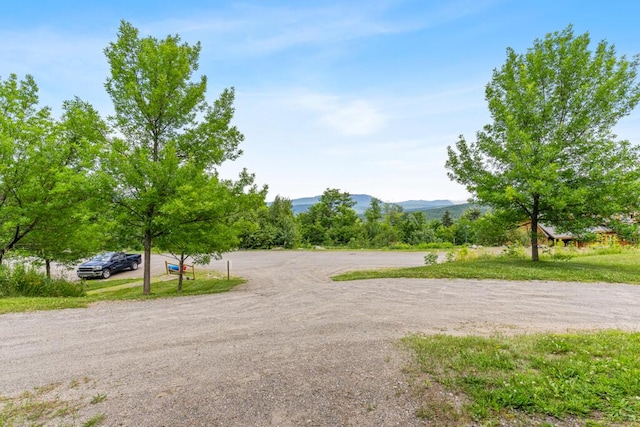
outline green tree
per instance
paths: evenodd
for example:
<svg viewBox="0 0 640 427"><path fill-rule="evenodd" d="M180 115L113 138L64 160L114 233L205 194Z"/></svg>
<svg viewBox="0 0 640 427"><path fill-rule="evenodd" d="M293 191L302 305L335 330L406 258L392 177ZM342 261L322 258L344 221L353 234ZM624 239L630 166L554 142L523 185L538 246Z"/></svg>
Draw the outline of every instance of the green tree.
<svg viewBox="0 0 640 427"><path fill-rule="evenodd" d="M434 242L436 238L434 230L430 227L424 212L420 211L405 213L405 219L402 226L403 238L404 242L412 245L416 245Z"/></svg>
<svg viewBox="0 0 640 427"><path fill-rule="evenodd" d="M271 224L269 220L269 207L265 204L256 209L242 212L238 223L239 235L239 247L245 249L263 249L272 247L277 231Z"/></svg>
<svg viewBox="0 0 640 427"><path fill-rule="evenodd" d="M160 228L166 230L155 239L157 249L168 252L177 260L179 267L178 292L182 292L183 278L183 266L188 259L192 259L194 264L208 264L212 258L219 259L223 253L237 247L239 243L240 214L245 211L254 211L260 205L264 205L265 188L259 192L253 183L254 177L246 174L237 182L221 180L216 177L201 173L198 168L184 167L177 172L184 175L175 178L180 183L175 196L162 205L158 220Z"/></svg>
<svg viewBox="0 0 640 427"><path fill-rule="evenodd" d="M320 198L319 202L311 206L307 212L299 215L299 218L302 228L303 237L308 243L317 245L326 244L344 245L355 239L359 238L362 230L360 221L353 207L355 203L348 192L342 192L337 189L326 189Z"/></svg>
<svg viewBox="0 0 640 427"><path fill-rule="evenodd" d="M451 217L451 215L448 209L444 211L444 212L441 219L442 225L445 227L449 227L453 225L453 220Z"/></svg>
<svg viewBox="0 0 640 427"><path fill-rule="evenodd" d="M274 230L274 235L272 241L272 245L288 248L296 247L299 243L301 238L298 226L293 210L293 206L291 200L278 195L268 208L268 218L269 224Z"/></svg>
<svg viewBox="0 0 640 427"><path fill-rule="evenodd" d="M110 241L108 216L104 209L103 184L102 176L95 173L95 162L104 146L107 127L95 109L89 104L76 98L63 104L63 115L58 125L55 142L44 155L52 168L48 173L56 173L57 188L51 190L57 196L50 202L47 214L33 230L16 247L24 254L40 258L45 264L47 278L51 275L50 263L55 262L69 266L99 250Z"/></svg>
<svg viewBox="0 0 640 427"><path fill-rule="evenodd" d="M383 213L383 202L375 197L371 199L370 204L364 212L365 221L364 228L369 244L376 246L376 239L381 232Z"/></svg>
<svg viewBox="0 0 640 427"><path fill-rule="evenodd" d="M117 214L122 224L128 225L130 235L141 241L144 249L144 270L143 293L150 294L150 257L154 239L169 233L176 222L167 216L179 214L167 207L180 197L180 191L185 184L184 177L198 177L216 174L216 168L226 160L235 160L242 152L237 148L244 136L230 123L233 116L234 89L227 89L210 105L205 98L207 79L203 76L192 82L192 77L198 66L200 44L190 45L183 43L177 35L158 40L152 37L140 38L137 29L123 20L120 26L117 40L104 49L112 72L106 83L106 89L114 104L115 114L111 121L120 136L113 138L109 157L103 162L107 173L114 178L114 198Z"/></svg>
<svg viewBox="0 0 640 427"><path fill-rule="evenodd" d="M95 160L106 130L105 126L91 106L77 99L65 103L63 119L59 121L52 118L49 108L38 108L38 87L30 75L20 82L15 74L0 83L0 263L7 252L19 249L22 254L38 256L48 264L52 260L72 260L84 255L81 244L76 244L70 237L84 226L85 207L94 199ZM80 242L87 242L90 238L82 238Z"/></svg>
<svg viewBox="0 0 640 427"><path fill-rule="evenodd" d="M589 34L574 36L571 25L561 32L556 32L536 41L525 54L518 54L512 49L507 49L507 60L501 68L494 71L493 76L486 88L486 98L493 122L477 133L475 142L469 143L461 136L454 149L449 146L446 166L450 178L464 185L477 201L507 213L513 221L528 220L532 226L531 236L532 260L538 261L536 225L541 221L571 231L579 232L616 214L638 209L638 151L626 141L616 141L612 129L620 118L630 113L640 99L640 87L637 81L638 55L629 61L625 56L617 57L613 46L601 41L593 52L589 49Z"/></svg>

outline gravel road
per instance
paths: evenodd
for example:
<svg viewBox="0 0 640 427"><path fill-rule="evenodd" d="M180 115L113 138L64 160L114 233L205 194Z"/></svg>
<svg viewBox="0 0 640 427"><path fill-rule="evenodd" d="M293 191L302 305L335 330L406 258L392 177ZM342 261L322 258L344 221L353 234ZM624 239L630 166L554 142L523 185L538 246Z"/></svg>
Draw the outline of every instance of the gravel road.
<svg viewBox="0 0 640 427"><path fill-rule="evenodd" d="M0 315L0 394L12 396L54 383L61 398L103 397L99 403L86 405L77 421L102 412L105 426L410 426L422 423L414 415L417 403L402 369L407 362L407 355L397 344L397 339L411 333L481 334L587 330L610 328L640 330L640 286L600 284L405 279L332 282L329 276L349 270L380 267L423 265L423 253L377 252L266 251L230 253L210 266L225 272L228 259L233 274L247 278L249 282L225 294L132 302L104 302L85 309ZM158 256L153 259L153 271L158 275L164 270L164 258ZM124 274L141 276L142 270Z"/></svg>

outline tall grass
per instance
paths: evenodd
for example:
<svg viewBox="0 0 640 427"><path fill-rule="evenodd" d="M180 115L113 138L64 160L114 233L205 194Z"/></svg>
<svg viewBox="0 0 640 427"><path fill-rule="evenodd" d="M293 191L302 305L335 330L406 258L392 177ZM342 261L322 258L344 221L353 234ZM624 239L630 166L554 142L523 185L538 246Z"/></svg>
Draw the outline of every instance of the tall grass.
<svg viewBox="0 0 640 427"><path fill-rule="evenodd" d="M63 279L55 278L50 278L33 268L20 265L9 267L2 265L0 268L0 297L78 297L86 295L82 284L67 281Z"/></svg>

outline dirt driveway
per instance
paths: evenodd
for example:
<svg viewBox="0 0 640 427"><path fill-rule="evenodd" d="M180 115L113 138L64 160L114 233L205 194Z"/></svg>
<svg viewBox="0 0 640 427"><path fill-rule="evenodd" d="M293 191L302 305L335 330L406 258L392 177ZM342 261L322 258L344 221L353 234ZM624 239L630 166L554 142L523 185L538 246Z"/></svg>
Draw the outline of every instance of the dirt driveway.
<svg viewBox="0 0 640 427"><path fill-rule="evenodd" d="M0 320L0 394L12 395L55 383L62 398L78 396L107 396L81 412L82 420L94 413L107 414L102 426L255 426L420 425L414 414L416 404L401 370L406 361L404 352L394 343L408 333L485 334L613 328L640 330L640 286L595 284L453 280L377 280L333 283L328 277L342 271L375 267L423 265L423 253L270 251L232 253L211 265L223 272L229 259L233 273L250 281L226 294L136 302L101 303L86 309L1 315ZM156 257L153 264L155 272L164 268L164 258Z"/></svg>

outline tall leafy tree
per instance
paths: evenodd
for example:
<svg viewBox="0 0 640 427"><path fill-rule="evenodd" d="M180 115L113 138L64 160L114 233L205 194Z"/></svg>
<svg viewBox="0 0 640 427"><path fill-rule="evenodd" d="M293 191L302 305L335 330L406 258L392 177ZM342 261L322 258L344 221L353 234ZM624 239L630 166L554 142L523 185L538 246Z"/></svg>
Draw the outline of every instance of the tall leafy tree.
<svg viewBox="0 0 640 427"><path fill-rule="evenodd" d="M382 225L383 211L383 203L380 199L373 197L370 202L370 204L364 212L365 222L364 227L367 238L370 244L375 245L377 237L380 233Z"/></svg>
<svg viewBox="0 0 640 427"><path fill-rule="evenodd" d="M132 236L142 243L144 250L144 270L143 293L150 293L150 257L154 240L171 232L176 221L171 216L181 214L167 207L180 198L185 178L207 175L215 176L217 167L226 161L236 159L241 153L238 147L244 136L231 123L234 112L234 89L226 89L214 103L208 103L205 98L207 80L205 76L194 78L193 74L198 68L200 44L190 45L182 42L178 35L159 40L153 37L140 38L138 29L123 21L120 26L117 40L104 49L112 72L106 83L106 89L113 101L115 112L112 122L119 135L113 138L110 157L103 162L108 172L114 179L115 188L114 199L122 224L127 224ZM194 223L207 221L194 217Z"/></svg>
<svg viewBox="0 0 640 427"><path fill-rule="evenodd" d="M179 267L178 292L182 292L183 276L183 266L188 259L192 259L194 264L207 264L213 258L219 259L223 253L238 246L239 241L238 236L239 218L242 212L255 210L259 206L264 204L265 190L259 191L253 183L253 176L244 174L239 181L219 180L217 176L202 174L192 168L183 168L179 172L188 175L176 179L180 184L176 196L162 206L158 220L165 231L156 238L156 245L158 249L168 252L177 260Z"/></svg>
<svg viewBox="0 0 640 427"><path fill-rule="evenodd" d="M493 122L477 133L475 142L467 142L462 135L455 148L449 147L446 165L450 178L464 185L478 202L507 212L513 220L528 220L531 224L532 260L538 261L537 224L542 221L570 231L580 231L613 215L638 209L638 150L626 141L618 141L612 130L618 120L631 112L640 99L640 86L637 81L638 55L630 59L616 55L614 47L603 40L591 51L589 34L575 36L570 25L562 31L549 34L543 39L537 39L527 53L519 54L509 47L505 64L495 71L486 88L486 98Z"/></svg>
<svg viewBox="0 0 640 427"><path fill-rule="evenodd" d="M272 242L276 246L280 246L286 248L292 248L299 244L300 238L300 233L296 219L293 210L293 206L291 200L278 195L268 208L268 217L269 223L275 231Z"/></svg>
<svg viewBox="0 0 640 427"><path fill-rule="evenodd" d="M360 221L353 207L355 203L350 194L346 192L342 192L338 189L326 189L320 198L319 202L311 206L308 211L299 215L299 219L301 223L303 236L310 244L335 244L340 245L348 243L353 239L358 237L362 230Z"/></svg>
<svg viewBox="0 0 640 427"><path fill-rule="evenodd" d="M73 244L68 240L56 240L57 235L70 235L74 229L82 225L79 205L84 204L95 192L87 191L95 168L95 160L105 129L91 106L77 99L64 104L64 117L59 121L52 117L49 108L38 106L38 88L33 78L27 75L22 81L12 74L7 80L0 80L0 262L9 251L20 249L22 253L38 256L46 260L64 258Z"/></svg>
<svg viewBox="0 0 640 427"><path fill-rule="evenodd" d="M448 209L444 211L444 212L441 219L442 225L445 227L450 227L452 224L453 226L453 220L450 213Z"/></svg>
<svg viewBox="0 0 640 427"><path fill-rule="evenodd" d="M107 217L104 210L103 183L102 177L96 173L96 162L104 145L107 129L106 125L97 112L90 104L76 98L63 104L63 115L57 126L57 132L46 152L41 153L50 164L49 174L55 175L55 186L49 187L53 197L46 206L40 206L46 213L37 226L16 246L23 253L40 258L45 264L47 276L50 276L50 265L53 261L63 264L70 265L102 248L105 243L109 241L109 230Z"/></svg>

